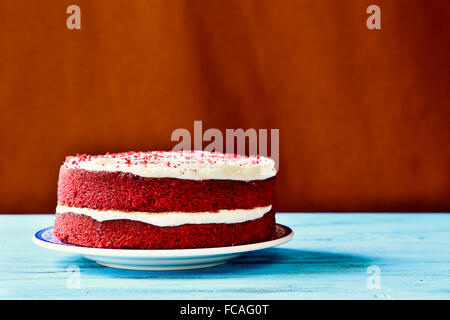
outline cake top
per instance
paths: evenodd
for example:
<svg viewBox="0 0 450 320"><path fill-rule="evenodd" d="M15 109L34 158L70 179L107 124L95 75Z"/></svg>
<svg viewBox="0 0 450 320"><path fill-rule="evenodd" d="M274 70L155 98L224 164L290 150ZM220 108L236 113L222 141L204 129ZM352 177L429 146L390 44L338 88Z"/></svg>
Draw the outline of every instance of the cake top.
<svg viewBox="0 0 450 320"><path fill-rule="evenodd" d="M253 180L263 180L272 177L276 175L275 162L270 158L259 156L244 156L232 154L225 154L216 152L198 151L153 151L149 152L130 152L90 156L85 154L74 156L67 156L63 166L70 168L76 168L93 171L125 172L148 178L173 178L193 180L207 180L211 179L248 181Z"/></svg>

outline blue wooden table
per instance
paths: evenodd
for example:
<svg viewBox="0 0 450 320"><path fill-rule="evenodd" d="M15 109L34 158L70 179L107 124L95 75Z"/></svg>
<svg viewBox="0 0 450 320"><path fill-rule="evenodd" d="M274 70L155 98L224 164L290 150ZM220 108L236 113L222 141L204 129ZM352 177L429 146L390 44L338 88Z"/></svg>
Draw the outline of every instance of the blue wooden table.
<svg viewBox="0 0 450 320"><path fill-rule="evenodd" d="M135 271L106 268L79 256L47 250L32 243L32 235L38 230L53 224L54 215L0 215L0 299L423 299L450 299L450 214L305 214L293 213L289 214L277 214L277 221L291 227L296 234L291 241L279 247L249 253L225 265L204 269L181 271Z"/></svg>

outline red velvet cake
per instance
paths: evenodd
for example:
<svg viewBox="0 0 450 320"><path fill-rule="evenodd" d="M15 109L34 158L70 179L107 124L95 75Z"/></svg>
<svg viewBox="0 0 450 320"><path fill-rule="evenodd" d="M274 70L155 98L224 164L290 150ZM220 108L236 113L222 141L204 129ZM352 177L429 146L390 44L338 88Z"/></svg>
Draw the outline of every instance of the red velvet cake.
<svg viewBox="0 0 450 320"><path fill-rule="evenodd" d="M269 158L254 156L250 157L201 151L188 151L170 152L156 151L152 152L132 152L91 156L87 155L69 156L60 169L58 188L58 200L54 233L61 241L82 246L105 248L168 249L219 247L251 243L271 239L275 228L275 214L272 208L275 189L275 162Z"/></svg>

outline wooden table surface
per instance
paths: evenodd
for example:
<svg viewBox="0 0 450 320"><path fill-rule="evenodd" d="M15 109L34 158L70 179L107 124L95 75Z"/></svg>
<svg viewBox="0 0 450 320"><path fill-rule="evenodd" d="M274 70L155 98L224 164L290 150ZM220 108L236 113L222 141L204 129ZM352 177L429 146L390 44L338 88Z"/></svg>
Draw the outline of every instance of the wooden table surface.
<svg viewBox="0 0 450 320"><path fill-rule="evenodd" d="M277 221L292 228L296 234L291 241L278 247L245 254L227 264L210 268L184 271L135 271L114 269L100 266L80 256L48 250L37 246L31 240L35 232L53 224L54 215L0 215L0 299L419 299L450 299L450 214L323 214L285 213L277 215ZM79 285L73 285L73 270L80 270Z"/></svg>

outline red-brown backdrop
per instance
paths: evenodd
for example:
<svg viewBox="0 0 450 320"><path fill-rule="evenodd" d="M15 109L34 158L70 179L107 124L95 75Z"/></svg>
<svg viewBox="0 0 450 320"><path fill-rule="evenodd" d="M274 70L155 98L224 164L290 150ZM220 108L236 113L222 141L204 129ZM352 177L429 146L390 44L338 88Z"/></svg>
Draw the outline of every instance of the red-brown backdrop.
<svg viewBox="0 0 450 320"><path fill-rule="evenodd" d="M1 144L0 167L0 212L53 212L56 204L57 172L66 154L99 153L133 150L171 149L170 133L177 128L193 129L193 120L202 120L204 128L280 128L280 167L278 183L278 210L283 211L449 211L450 207L450 29L450 2L443 0L423 1L289 0L233 0L211 1L193 0L115 1L50 1L5 0L0 3L0 126ZM81 7L82 30L66 29L66 7L74 3ZM366 7L375 3L381 7L382 30L366 29Z"/></svg>

